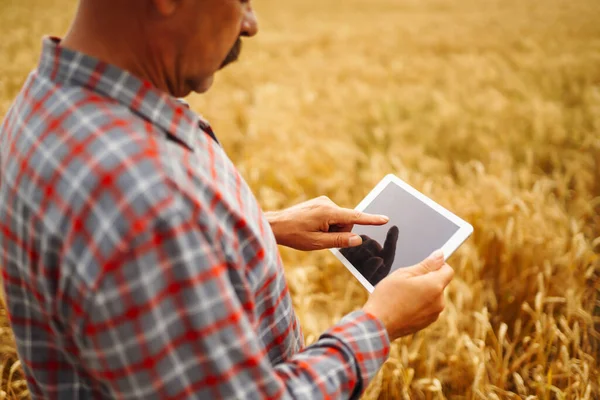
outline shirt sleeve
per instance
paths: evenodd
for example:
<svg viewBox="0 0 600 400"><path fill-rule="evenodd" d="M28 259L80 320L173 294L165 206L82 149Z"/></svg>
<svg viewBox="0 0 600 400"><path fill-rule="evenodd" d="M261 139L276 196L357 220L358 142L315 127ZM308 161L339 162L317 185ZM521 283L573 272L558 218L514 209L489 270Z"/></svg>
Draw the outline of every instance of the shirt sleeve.
<svg viewBox="0 0 600 400"><path fill-rule="evenodd" d="M240 292L248 289L232 284L230 277L237 267L228 265L206 228L177 212L164 213L147 227L140 221L143 232L131 238L126 249L116 252L103 266L101 276L85 302L84 319L79 326L78 347L85 368L108 397L119 399L180 399L184 398L213 399L335 399L358 398L389 355L389 340L382 324L374 317L361 311L352 312L321 336L317 342L278 365L272 365L251 319L252 300L241 300Z"/></svg>

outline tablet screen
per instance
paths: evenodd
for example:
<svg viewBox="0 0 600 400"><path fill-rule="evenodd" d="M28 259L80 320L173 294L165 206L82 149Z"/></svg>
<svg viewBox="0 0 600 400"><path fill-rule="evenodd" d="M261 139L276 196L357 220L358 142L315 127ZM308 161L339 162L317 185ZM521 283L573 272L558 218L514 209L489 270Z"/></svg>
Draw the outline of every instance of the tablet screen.
<svg viewBox="0 0 600 400"><path fill-rule="evenodd" d="M454 234L458 231L460 227L396 184L390 182L386 186L363 211L372 214L380 214L388 216L391 220L384 226L363 226L355 225L352 232L363 236L363 244L354 248L344 249L340 251L365 278L373 285L392 272L400 268L414 265L423 260L434 251L443 247Z"/></svg>

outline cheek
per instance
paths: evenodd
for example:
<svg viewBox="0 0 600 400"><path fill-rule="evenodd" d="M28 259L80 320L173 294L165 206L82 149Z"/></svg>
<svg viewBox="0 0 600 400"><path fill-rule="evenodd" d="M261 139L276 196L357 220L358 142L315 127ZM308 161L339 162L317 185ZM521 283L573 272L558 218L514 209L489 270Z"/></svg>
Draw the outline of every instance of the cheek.
<svg viewBox="0 0 600 400"><path fill-rule="evenodd" d="M215 51L224 57L229 53L241 33L241 26L243 18L242 8L236 0L236 5L224 7L221 14L213 20L221 22L212 25L212 33L214 48ZM230 2L225 0L226 4Z"/></svg>
<svg viewBox="0 0 600 400"><path fill-rule="evenodd" d="M188 42L183 56L193 64L192 68L198 73L211 74L217 71L240 35L243 16L243 11L241 5L238 0L214 0L206 3L213 3L209 11L199 12L200 17L193 23L186 24L189 27L196 26L196 30L191 41Z"/></svg>
<svg viewBox="0 0 600 400"><path fill-rule="evenodd" d="M232 48L239 35L239 31L232 31L234 30L225 31L221 30L221 31L212 32L211 34L202 34L197 37L196 38L190 49L188 49L189 55L195 59L200 63L205 63L209 65L214 64L215 68L219 66ZM207 40L207 36L212 39Z"/></svg>

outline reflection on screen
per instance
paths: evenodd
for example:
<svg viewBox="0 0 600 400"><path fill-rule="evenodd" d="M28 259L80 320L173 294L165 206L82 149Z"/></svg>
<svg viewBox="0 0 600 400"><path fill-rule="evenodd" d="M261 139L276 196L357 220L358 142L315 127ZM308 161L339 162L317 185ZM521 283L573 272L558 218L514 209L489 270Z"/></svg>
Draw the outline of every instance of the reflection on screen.
<svg viewBox="0 0 600 400"><path fill-rule="evenodd" d="M355 226L353 232L363 237L363 243L358 247L339 250L365 278L373 285L377 283L391 272L403 267L411 266L423 260L434 251L440 248L459 230L458 226L395 184L390 182L363 212L387 215L391 220L384 226Z"/></svg>

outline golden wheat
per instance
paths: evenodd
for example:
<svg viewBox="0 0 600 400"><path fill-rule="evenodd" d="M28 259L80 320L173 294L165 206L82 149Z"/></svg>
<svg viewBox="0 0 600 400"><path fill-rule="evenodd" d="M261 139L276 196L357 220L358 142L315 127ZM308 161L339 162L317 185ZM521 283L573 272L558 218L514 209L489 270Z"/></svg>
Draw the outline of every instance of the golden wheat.
<svg viewBox="0 0 600 400"><path fill-rule="evenodd" d="M476 234L449 260L458 273L448 291L447 309L437 323L424 331L394 343L391 356L365 394L365 399L452 398L481 399L596 399L600 397L600 5L597 0L327 0L255 0L263 31L245 46L241 62L222 73L208 95L189 97L193 107L210 119L226 148L266 209L277 209L324 193L343 206L353 207L384 174L395 173L474 224ZM309 254L283 249L287 277L308 344L346 313L361 306L367 293L327 251ZM2 35L0 53L0 116L4 113L38 57L41 34L63 34L73 10L75 1L0 0ZM4 310L0 334L1 398L27 397Z"/></svg>

